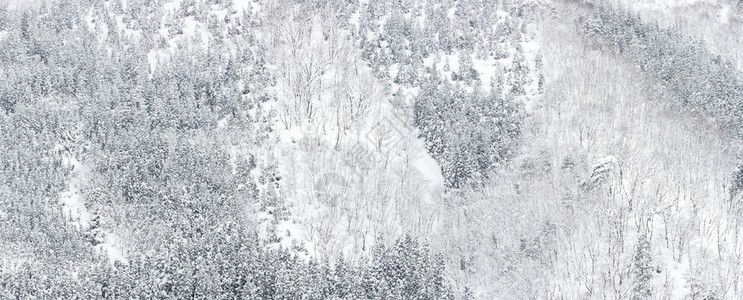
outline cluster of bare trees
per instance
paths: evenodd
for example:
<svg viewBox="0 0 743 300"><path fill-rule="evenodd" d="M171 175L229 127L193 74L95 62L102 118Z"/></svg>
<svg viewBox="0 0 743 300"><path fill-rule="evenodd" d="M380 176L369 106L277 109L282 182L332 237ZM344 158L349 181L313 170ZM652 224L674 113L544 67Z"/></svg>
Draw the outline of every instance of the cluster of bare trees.
<svg viewBox="0 0 743 300"><path fill-rule="evenodd" d="M267 5L263 26L266 34L264 38L270 62L275 69L278 83L275 89L277 97L276 109L284 129L302 132L296 143L280 146L286 168L287 179L283 188L287 197L293 199L293 218L298 221L314 255L320 257L346 253L346 258L355 260L369 253L379 238L384 244L407 232L416 234L429 232L433 209L423 203L428 180L421 175L415 164L424 149L413 137L411 129L392 117L395 113L387 89L364 60L343 20L342 12L328 7L318 10L308 10L306 5L279 1Z"/></svg>
<svg viewBox="0 0 743 300"><path fill-rule="evenodd" d="M264 25L267 35L266 39L278 77L279 110L280 118L286 129L307 123L313 124L321 135L333 134L337 150L344 135L363 116L374 100L382 96L383 88L367 70L366 63L360 59L359 50L354 47L349 31L345 29L339 12L329 8L319 12L312 12L296 4L280 1L267 7L267 17Z"/></svg>

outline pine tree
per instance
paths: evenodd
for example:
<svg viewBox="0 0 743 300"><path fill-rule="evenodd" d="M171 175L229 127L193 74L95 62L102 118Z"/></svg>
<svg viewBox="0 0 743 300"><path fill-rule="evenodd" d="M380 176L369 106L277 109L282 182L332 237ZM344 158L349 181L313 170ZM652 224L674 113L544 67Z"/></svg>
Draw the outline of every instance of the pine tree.
<svg viewBox="0 0 743 300"><path fill-rule="evenodd" d="M543 73L540 73L538 76L538 93L540 94L544 94L545 92L545 78Z"/></svg>
<svg viewBox="0 0 743 300"><path fill-rule="evenodd" d="M520 47L517 47L517 50L514 56L511 69L512 69L512 78L511 82L512 86L511 93L515 96L520 96L526 94L525 85L527 84L528 76L528 67L526 63L526 59Z"/></svg>
<svg viewBox="0 0 743 300"><path fill-rule="evenodd" d="M633 260L633 272L634 278L633 299L637 300L646 299L651 299L653 294L652 289L652 279L653 273L651 251L651 246L646 234L644 232L639 236Z"/></svg>

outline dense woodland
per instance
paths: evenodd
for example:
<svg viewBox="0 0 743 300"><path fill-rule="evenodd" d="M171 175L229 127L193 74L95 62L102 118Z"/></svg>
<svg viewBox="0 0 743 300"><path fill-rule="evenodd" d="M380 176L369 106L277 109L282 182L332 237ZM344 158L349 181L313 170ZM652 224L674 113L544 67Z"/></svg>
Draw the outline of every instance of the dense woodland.
<svg viewBox="0 0 743 300"><path fill-rule="evenodd" d="M704 112L720 126L741 136L741 104L740 100L743 95L743 73L736 67L734 62L708 50L703 41L686 35L673 28L662 28L655 24L644 23L639 17L623 10L605 4L597 6L597 13L582 20L583 31L587 34L598 38L600 42L605 44L629 59L644 71L649 73L669 87L680 99L682 103L688 105L693 109Z"/></svg>
<svg viewBox="0 0 743 300"><path fill-rule="evenodd" d="M21 5L0 1L0 299L183 299L595 299L727 299L741 297L743 241L739 239L743 172L741 152L743 74L735 59L713 49L682 25L663 26L634 12L632 4L604 1L438 0L323 1L184 0L54 0ZM706 9L727 9L731 16L743 19L741 5L723 1Z"/></svg>
<svg viewBox="0 0 743 300"><path fill-rule="evenodd" d="M285 205L277 190L276 162L251 151L266 143L274 125L265 106L272 96L265 90L276 81L266 69L265 50L255 37L261 19L247 12L236 12L228 2L184 3L166 15L160 1L129 2L124 9L119 2L84 2L58 1L21 12L2 10L2 121L3 132L2 245L2 298L236 298L377 298L402 297L449 298L453 294L443 274L443 259L408 236L388 248L379 243L365 261L346 263L341 256L338 260L306 259L291 251L265 249L276 237L258 237L258 227L248 215L266 210L280 219ZM78 191L90 216L65 212L56 199L81 175L87 180ZM126 238L127 258L110 263L105 251L94 247L104 243L111 231ZM208 40L182 39L168 41L167 37L181 35L183 18L192 17L209 27ZM147 53L169 48L168 58L151 65ZM225 8L227 14L218 20L210 9ZM245 153L231 154L226 147L239 146Z"/></svg>

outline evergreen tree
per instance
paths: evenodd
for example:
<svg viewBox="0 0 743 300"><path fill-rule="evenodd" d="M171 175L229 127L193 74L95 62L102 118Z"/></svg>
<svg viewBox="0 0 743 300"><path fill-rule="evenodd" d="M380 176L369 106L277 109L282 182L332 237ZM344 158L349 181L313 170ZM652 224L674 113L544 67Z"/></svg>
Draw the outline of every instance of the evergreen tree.
<svg viewBox="0 0 743 300"><path fill-rule="evenodd" d="M651 299L653 294L652 289L652 282L653 272L651 252L651 246L646 234L643 233L639 236L633 260L633 272L634 278L633 299Z"/></svg>

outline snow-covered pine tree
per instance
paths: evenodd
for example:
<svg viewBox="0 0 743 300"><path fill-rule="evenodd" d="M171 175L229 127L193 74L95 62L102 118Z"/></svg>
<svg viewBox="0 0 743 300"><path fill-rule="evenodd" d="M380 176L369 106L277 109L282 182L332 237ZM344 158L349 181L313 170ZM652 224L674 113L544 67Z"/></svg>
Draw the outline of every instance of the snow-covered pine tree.
<svg viewBox="0 0 743 300"><path fill-rule="evenodd" d="M652 283L652 279L654 271L653 266L650 241L648 239L647 234L643 233L638 238L638 239L633 260L633 294L632 299L637 300L652 299L653 292Z"/></svg>

